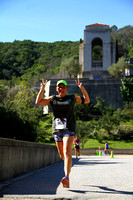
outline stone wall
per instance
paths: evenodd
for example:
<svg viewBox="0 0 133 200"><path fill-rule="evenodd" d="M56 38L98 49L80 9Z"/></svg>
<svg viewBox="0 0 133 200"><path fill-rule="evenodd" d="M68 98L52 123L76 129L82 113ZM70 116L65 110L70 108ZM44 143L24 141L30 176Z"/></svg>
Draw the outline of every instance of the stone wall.
<svg viewBox="0 0 133 200"><path fill-rule="evenodd" d="M12 178L27 172L34 170L53 163L60 161L56 146L42 144L29 142L14 140L10 139L0 138L0 181L1 181Z"/></svg>
<svg viewBox="0 0 133 200"><path fill-rule="evenodd" d="M96 102L96 97L102 97L105 101L105 105L112 105L116 108L120 108L123 106L123 102L120 91L121 83L121 81L119 80L91 80L87 79L83 78L85 79L80 79L81 82L83 82L83 84L85 87L90 97L91 102L97 103ZM78 86L76 85L75 80L71 80L70 79L66 80L68 84L68 92L69 94L74 93L81 95L81 92ZM50 81L50 86L49 95L57 94L56 89L56 82L59 80L55 79Z"/></svg>
<svg viewBox="0 0 133 200"><path fill-rule="evenodd" d="M110 154L112 150L115 156L115 154L118 155L133 155L133 149L110 149L109 148ZM95 155L95 153L97 149L80 149L80 154L83 155ZM75 151L73 148L72 150L72 155L76 154L75 153Z"/></svg>

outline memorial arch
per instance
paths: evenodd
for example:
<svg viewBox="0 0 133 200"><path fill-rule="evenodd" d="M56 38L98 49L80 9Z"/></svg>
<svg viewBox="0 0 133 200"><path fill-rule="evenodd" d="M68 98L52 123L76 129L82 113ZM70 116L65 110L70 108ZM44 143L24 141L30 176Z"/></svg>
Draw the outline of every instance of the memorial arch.
<svg viewBox="0 0 133 200"><path fill-rule="evenodd" d="M84 43L80 44L79 51L79 63L81 64L82 68L82 72L81 77L85 78L94 79L105 79L109 78L110 75L108 73L107 68L111 65L116 62L115 57L115 46L111 41L111 30L109 26L109 25L97 23L95 24L87 25L84 31Z"/></svg>
<svg viewBox="0 0 133 200"><path fill-rule="evenodd" d="M92 59L92 69L96 69L97 70L98 68L102 68L103 66L103 43L101 39L99 38L94 38L92 41L92 53L91 51Z"/></svg>

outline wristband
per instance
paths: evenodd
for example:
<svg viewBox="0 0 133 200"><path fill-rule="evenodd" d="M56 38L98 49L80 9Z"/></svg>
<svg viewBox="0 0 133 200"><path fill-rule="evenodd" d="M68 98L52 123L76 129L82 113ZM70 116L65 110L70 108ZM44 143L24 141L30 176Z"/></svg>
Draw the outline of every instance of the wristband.
<svg viewBox="0 0 133 200"><path fill-rule="evenodd" d="M84 99L85 101L84 97L81 97L82 102L80 103L83 104L84 104Z"/></svg>

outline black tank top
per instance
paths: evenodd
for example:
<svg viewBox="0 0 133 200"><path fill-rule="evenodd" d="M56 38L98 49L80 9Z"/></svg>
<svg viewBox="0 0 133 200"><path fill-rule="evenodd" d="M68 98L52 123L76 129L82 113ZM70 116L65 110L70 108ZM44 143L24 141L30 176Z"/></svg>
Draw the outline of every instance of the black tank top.
<svg viewBox="0 0 133 200"><path fill-rule="evenodd" d="M69 130L70 131L75 132L75 128L76 124L74 113L74 107L76 100L74 95L66 95L65 97L55 96L52 98L50 103L52 107L53 111L53 115L54 115L52 127L53 131L53 133L61 131L63 129ZM60 120L64 122L63 123L65 122L66 126L62 128L58 126L57 125L58 120L60 124Z"/></svg>

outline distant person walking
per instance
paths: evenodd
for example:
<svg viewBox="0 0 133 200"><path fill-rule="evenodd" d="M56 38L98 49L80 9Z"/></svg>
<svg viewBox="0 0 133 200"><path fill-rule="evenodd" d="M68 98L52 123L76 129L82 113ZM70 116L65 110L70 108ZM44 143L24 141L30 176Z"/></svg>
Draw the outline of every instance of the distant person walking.
<svg viewBox="0 0 133 200"><path fill-rule="evenodd" d="M74 107L75 103L82 104L86 104L90 102L90 99L87 92L84 87L82 83L81 84L79 78L78 81L75 81L78 86L81 90L83 97L77 96L79 95L66 95L68 87L67 83L65 80L61 80L57 82L56 86L56 90L58 94L59 95L53 95L49 97L46 97L42 98L42 96L44 92L47 81L42 80L42 82L39 93L38 94L36 100L36 104L41 105L46 105L50 104L52 106L54 118L53 119L52 127L54 139L55 139L58 151L61 158L64 162L65 177L63 177L61 181L63 185L63 187L65 187L69 188L69 177L71 169L72 164L72 160L71 151L73 143L75 132L76 124L74 112Z"/></svg>
<svg viewBox="0 0 133 200"><path fill-rule="evenodd" d="M106 155L108 153L109 155L109 146L107 141L105 141L105 148L104 151Z"/></svg>
<svg viewBox="0 0 133 200"><path fill-rule="evenodd" d="M76 158L78 158L78 157L80 154L80 139L78 137L77 135L74 141L74 145Z"/></svg>

